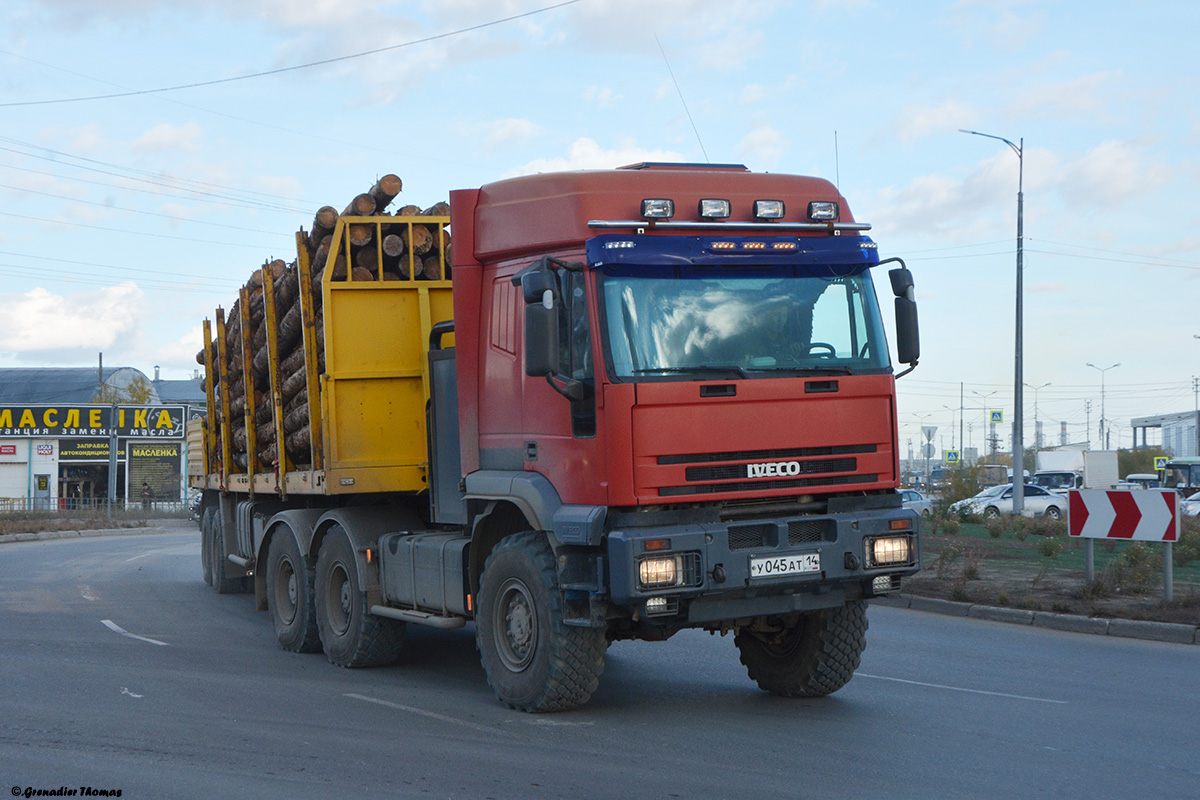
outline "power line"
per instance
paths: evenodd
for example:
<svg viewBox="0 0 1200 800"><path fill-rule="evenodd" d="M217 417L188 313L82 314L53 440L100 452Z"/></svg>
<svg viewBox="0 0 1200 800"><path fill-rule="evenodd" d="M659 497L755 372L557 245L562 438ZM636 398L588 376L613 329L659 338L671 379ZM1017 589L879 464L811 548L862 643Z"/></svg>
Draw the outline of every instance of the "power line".
<svg viewBox="0 0 1200 800"><path fill-rule="evenodd" d="M347 61L381 53L428 43L476 31L550 11L577 3L582 0L566 0L557 4L460 29L398 44L352 54L237 76L172 86L110 94L61 99L0 103L0 107L20 107L112 99L162 93L211 86L264 77Z"/></svg>

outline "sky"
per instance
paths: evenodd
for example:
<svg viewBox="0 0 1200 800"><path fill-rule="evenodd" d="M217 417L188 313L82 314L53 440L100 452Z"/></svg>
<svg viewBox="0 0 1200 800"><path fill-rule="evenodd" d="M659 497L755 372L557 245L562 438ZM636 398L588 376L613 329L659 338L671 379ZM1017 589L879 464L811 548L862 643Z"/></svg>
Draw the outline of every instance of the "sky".
<svg viewBox="0 0 1200 800"><path fill-rule="evenodd" d="M230 305L251 271L270 258L294 259L294 234L323 204L341 208L386 172L405 181L399 202L428 207L455 190L536 171L615 167L648 160L741 163L753 170L823 176L836 182L858 220L870 223L882 257L902 257L914 274L922 331L921 365L898 381L901 447L919 446L922 426L935 426L939 450L963 445L984 447L984 408L1004 412L996 435L1010 442L1013 407L1017 189L1023 169L1025 443L1033 444L1035 415L1048 442L1099 440L1101 409L1109 422L1111 447L1131 447L1130 418L1194 410L1200 363L1200 197L1200 72L1193 52L1200 5L1189 0L1150 2L775 0L416 0L351 4L330 0L7 0L0 55L0 366L96 366L131 366L170 380L193 377L203 319ZM1003 142L959 131L976 130L1023 145L1022 159Z"/></svg>

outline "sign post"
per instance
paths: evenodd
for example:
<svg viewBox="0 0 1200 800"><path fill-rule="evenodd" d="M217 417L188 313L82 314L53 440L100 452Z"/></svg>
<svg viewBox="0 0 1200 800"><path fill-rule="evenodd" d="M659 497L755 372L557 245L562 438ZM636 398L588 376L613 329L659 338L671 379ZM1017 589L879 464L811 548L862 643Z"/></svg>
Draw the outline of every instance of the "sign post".
<svg viewBox="0 0 1200 800"><path fill-rule="evenodd" d="M1090 583L1094 581L1094 539L1160 542L1164 543L1164 603L1173 601L1173 543L1178 540L1180 528L1177 491L1168 489L1151 489L1135 491L1072 490L1068 493L1069 505L1069 535L1085 539L1085 579Z"/></svg>

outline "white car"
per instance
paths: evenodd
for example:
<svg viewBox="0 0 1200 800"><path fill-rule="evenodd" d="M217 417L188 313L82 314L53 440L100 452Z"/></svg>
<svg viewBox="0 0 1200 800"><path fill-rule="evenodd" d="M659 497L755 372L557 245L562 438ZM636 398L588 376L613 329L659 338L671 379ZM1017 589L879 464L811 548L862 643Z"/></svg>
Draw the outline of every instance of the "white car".
<svg viewBox="0 0 1200 800"><path fill-rule="evenodd" d="M987 488L972 498L957 502L950 507L951 512L981 515L990 518L1013 513L1013 487L1011 483ZM1043 515L1055 519L1060 519L1065 512L1067 500L1065 496L1050 492L1043 488L1032 484L1026 484L1024 488L1024 515L1029 516Z"/></svg>
<svg viewBox="0 0 1200 800"><path fill-rule="evenodd" d="M1189 516L1200 516L1200 492L1196 492L1190 496L1179 501L1179 507L1180 513Z"/></svg>
<svg viewBox="0 0 1200 800"><path fill-rule="evenodd" d="M901 489L900 493L903 499L903 507L909 509L916 511L923 516L927 517L932 514L932 501L917 491L909 489Z"/></svg>

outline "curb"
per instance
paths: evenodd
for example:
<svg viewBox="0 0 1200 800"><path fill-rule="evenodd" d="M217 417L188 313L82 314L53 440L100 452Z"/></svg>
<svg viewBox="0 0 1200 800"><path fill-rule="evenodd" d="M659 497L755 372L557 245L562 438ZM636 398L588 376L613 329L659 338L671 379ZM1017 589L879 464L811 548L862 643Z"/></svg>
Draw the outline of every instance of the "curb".
<svg viewBox="0 0 1200 800"><path fill-rule="evenodd" d="M195 527L194 522L180 527L161 525L132 528L47 531L31 533L0 534L0 545L14 542L47 541L66 539L91 538L106 536L123 536L157 534L172 532L178 532L182 529Z"/></svg>
<svg viewBox="0 0 1200 800"><path fill-rule="evenodd" d="M1087 617L1047 612L988 606L908 595L892 595L883 597L871 598L870 603L884 606L936 613L945 615L1025 625L1068 632L1122 637L1180 644L1200 645L1200 626L1160 622Z"/></svg>

